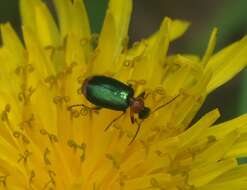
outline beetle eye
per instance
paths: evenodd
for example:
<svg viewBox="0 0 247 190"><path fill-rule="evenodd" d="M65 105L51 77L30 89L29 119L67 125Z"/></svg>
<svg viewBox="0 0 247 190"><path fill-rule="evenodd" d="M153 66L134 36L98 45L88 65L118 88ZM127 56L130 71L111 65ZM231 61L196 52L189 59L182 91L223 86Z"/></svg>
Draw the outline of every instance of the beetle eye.
<svg viewBox="0 0 247 190"><path fill-rule="evenodd" d="M148 117L150 112L150 109L148 107L144 107L144 109L138 113L139 119L144 119Z"/></svg>

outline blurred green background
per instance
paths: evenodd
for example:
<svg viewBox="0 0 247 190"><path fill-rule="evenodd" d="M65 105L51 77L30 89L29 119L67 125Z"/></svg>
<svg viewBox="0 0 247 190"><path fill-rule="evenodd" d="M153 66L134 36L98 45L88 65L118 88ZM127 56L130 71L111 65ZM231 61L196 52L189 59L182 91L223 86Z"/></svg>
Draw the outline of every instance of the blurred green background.
<svg viewBox="0 0 247 190"><path fill-rule="evenodd" d="M210 32L215 25L219 28L217 47L217 50L238 39L247 34L247 19L246 15L247 7L247 0L188 0L184 1L178 0L153 0L152 2L149 0L134 0L134 7L130 29L130 36L131 42L147 37L156 30L157 30L161 21L164 16L168 16L172 18L178 18L188 20L192 22L192 24L189 30L184 37L176 41L171 48L171 52L180 53L194 53L202 55L206 47ZM207 100L198 116L199 117L203 114L217 107L220 109L222 116L220 121L224 121L243 113L247 112L247 68L235 78L212 93L207 99ZM99 32L101 27L107 6L108 0L85 0L85 2L91 22L91 25L93 32ZM20 21L18 7L18 0L0 0L0 22L5 22L10 21L17 31L20 32ZM46 0L47 4L52 8L51 0Z"/></svg>

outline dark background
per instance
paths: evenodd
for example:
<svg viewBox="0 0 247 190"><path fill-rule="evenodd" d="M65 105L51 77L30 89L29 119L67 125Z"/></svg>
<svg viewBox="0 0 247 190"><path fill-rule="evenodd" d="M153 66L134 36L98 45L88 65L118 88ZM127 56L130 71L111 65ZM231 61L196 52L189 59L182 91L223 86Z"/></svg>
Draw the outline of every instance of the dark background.
<svg viewBox="0 0 247 190"><path fill-rule="evenodd" d="M172 53L194 53L202 55L207 45L207 41L211 31L215 25L219 28L217 47L216 49L218 50L230 43L243 37L247 32L247 18L246 14L247 8L247 0L188 0L184 1L180 0L134 0L134 7L130 29L130 38L132 42L144 38L148 36L158 29L161 22L164 16L168 16L172 18L184 19L192 22L192 24L188 32L173 44L170 51ZM247 85L247 69L243 71L232 80L218 89L208 96L207 100L198 116L198 117L207 112L217 107L220 109L222 115L220 121L224 121L234 117L247 111L247 87L243 88ZM85 0L85 2L91 22L91 25L93 32L100 32L100 30L107 6L107 0ZM20 34L20 20L18 6L18 0L0 0L0 21L1 23L9 21ZM47 4L51 7L51 0L46 0Z"/></svg>

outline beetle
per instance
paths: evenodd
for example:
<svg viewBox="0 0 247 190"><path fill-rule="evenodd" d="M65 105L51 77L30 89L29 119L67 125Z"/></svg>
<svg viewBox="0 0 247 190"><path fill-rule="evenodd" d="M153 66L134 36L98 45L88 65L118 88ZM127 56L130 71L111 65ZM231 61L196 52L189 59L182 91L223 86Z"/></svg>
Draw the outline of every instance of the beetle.
<svg viewBox="0 0 247 190"><path fill-rule="evenodd" d="M130 143L134 141L140 129L141 123L136 122L134 115L138 113L138 118L143 121L145 119L150 115L150 108L146 107L144 101L145 91L136 97L134 97L134 90L131 85L127 85L113 78L101 75L95 75L85 79L81 87L81 92L85 97L89 101L97 107L89 108L94 110L105 108L118 111L122 111L123 113L111 121L109 125L105 129L105 131L109 129L112 124L119 119L125 114L127 109L130 108L130 115L131 123L134 124L135 122L139 125L136 132ZM73 105L68 107L70 111L73 107L80 106L85 106L82 104ZM163 105L154 110L156 111L165 106Z"/></svg>

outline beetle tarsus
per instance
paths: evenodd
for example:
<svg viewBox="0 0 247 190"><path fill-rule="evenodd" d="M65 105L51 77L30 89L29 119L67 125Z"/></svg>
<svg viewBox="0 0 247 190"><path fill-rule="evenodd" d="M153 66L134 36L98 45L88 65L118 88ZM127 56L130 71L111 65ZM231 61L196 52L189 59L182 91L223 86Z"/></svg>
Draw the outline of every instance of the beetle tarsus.
<svg viewBox="0 0 247 190"><path fill-rule="evenodd" d="M77 104L73 105L69 106L68 105L67 110L71 111L74 107L87 107L83 104Z"/></svg>
<svg viewBox="0 0 247 190"><path fill-rule="evenodd" d="M97 106L95 107L89 107L83 104L77 104L69 106L67 108L68 111L72 111L73 108L77 107L81 107L83 109L84 108L88 110L97 111L101 109L102 108Z"/></svg>

